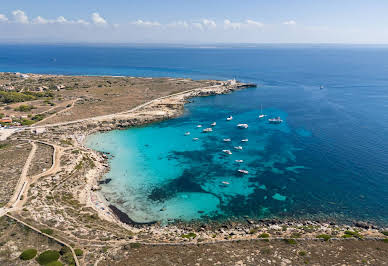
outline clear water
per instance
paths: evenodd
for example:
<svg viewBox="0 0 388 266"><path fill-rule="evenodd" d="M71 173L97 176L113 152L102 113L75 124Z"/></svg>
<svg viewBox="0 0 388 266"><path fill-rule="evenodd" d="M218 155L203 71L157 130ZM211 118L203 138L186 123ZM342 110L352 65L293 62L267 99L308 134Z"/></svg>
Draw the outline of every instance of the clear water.
<svg viewBox="0 0 388 266"><path fill-rule="evenodd" d="M136 221L179 219L187 220L210 216L216 219L234 216L266 217L270 216L312 218L325 216L340 220L363 219L387 225L388 213L388 48L339 46L324 47L280 46L271 47L206 49L61 46L2 46L0 48L0 71L10 71L69 74L159 76L191 77L197 79L215 78L222 79L236 78L243 81L259 83L258 87L220 96L197 98L187 106L183 117L144 127L93 135L87 139L87 144L98 150L110 152L112 169L106 176L113 180L102 188L109 200ZM280 116L286 121L280 125L272 125L258 118L261 103L268 116ZM207 126L216 120L217 124L212 133L204 134L196 126L200 124ZM249 124L249 129L237 129L236 124L241 122ZM237 169L249 170L249 175L238 174ZM229 156L222 153L222 149L229 149L234 153ZM232 143L223 142L222 138L232 138ZM233 121L224 121L228 115L233 115ZM242 152L232 148L239 145L243 146ZM239 141L244 138L250 139L246 144ZM240 164L235 164L236 159L245 160ZM191 131L191 136L184 136L185 131Z"/></svg>

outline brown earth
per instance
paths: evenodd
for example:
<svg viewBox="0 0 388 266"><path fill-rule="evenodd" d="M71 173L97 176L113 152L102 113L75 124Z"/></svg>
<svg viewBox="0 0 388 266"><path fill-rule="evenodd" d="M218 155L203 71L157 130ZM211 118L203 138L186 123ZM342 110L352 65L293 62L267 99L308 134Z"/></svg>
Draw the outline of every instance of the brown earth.
<svg viewBox="0 0 388 266"><path fill-rule="evenodd" d="M388 244L381 241L357 240L335 241L299 241L295 244L289 244L283 241L268 241L258 240L256 241L245 241L206 245L161 246L147 246L133 247L127 246L123 247L121 252L101 262L99 265L212 265L302 265L306 264L311 265L388 265Z"/></svg>

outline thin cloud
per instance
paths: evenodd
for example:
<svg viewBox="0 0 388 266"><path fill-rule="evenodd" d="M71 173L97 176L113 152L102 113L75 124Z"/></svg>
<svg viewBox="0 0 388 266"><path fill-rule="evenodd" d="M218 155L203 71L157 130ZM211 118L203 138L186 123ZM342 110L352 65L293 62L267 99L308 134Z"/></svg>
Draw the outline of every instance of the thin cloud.
<svg viewBox="0 0 388 266"><path fill-rule="evenodd" d="M226 29L230 29L237 30L241 28L241 23L237 22L232 22L228 19L225 19L224 22L224 28Z"/></svg>
<svg viewBox="0 0 388 266"><path fill-rule="evenodd" d="M93 23L93 24L98 25L107 25L107 21L101 16L100 15L100 14L96 12L94 13L93 13L91 18Z"/></svg>
<svg viewBox="0 0 388 266"><path fill-rule="evenodd" d="M4 14L0 14L0 22L7 22L8 20L8 19Z"/></svg>
<svg viewBox="0 0 388 266"><path fill-rule="evenodd" d="M15 22L23 24L28 24L29 22L29 20L27 16L24 11L20 10L16 10L12 12L13 17Z"/></svg>
<svg viewBox="0 0 388 266"><path fill-rule="evenodd" d="M265 25L262 23L257 21L251 20L247 19L249 20L246 20L246 24L252 26L259 28L261 28Z"/></svg>
<svg viewBox="0 0 388 266"><path fill-rule="evenodd" d="M203 19L202 21L202 25L203 23L204 27L209 28L216 28L216 24L215 21L207 19Z"/></svg>
<svg viewBox="0 0 388 266"><path fill-rule="evenodd" d="M292 20L287 21L283 22L284 25L296 25L297 24L296 21Z"/></svg>
<svg viewBox="0 0 388 266"><path fill-rule="evenodd" d="M134 22L131 23L134 25L140 26L151 27L158 27L162 25L159 22L155 21L156 22L148 21L144 21L140 19L139 19Z"/></svg>

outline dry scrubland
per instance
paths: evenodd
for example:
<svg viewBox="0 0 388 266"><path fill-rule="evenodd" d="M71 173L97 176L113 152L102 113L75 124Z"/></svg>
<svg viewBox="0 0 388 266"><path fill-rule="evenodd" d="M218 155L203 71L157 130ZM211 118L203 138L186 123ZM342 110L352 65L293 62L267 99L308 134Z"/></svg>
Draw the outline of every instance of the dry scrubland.
<svg viewBox="0 0 388 266"><path fill-rule="evenodd" d="M15 101L24 100L21 102L12 102L0 107L0 112L5 116L12 116L16 117L27 116L25 119L42 124L62 122L92 117L125 111L156 98L183 91L213 84L215 81L194 81L187 79L153 78L111 77L81 76L69 76L37 75L29 74L29 78L21 78L14 74L6 73L0 73L0 92L12 94L16 92ZM41 91L36 91L36 88L48 88ZM19 111L21 105L26 107ZM60 86L64 88L59 89L55 86ZM33 97L30 101L27 97ZM32 106L33 109L27 108ZM42 119L46 120L39 122Z"/></svg>
<svg viewBox="0 0 388 266"><path fill-rule="evenodd" d="M360 264L383 265L388 261L388 241L384 230L365 224L353 226L307 222L239 221L222 224L177 224L164 227L158 224L151 226L130 225L121 223L106 206L100 203L94 190L98 185L97 179L109 169L105 156L83 147L80 139L90 132L143 124L175 116L180 113L187 98L181 96L155 103L131 114L120 115L118 119L106 121L97 120L48 128L37 135L29 130L17 132L6 141L0 143L0 164L2 168L0 179L0 204L4 205L10 199L32 146L25 138L36 144L36 151L28 170L27 179L29 185L18 204L19 208L13 209L10 214L48 235L43 235L23 226L7 216L0 217L0 265L36 265L36 258L43 252L51 249L54 257L63 247L55 240L49 240L49 235L78 249L77 257L81 265L138 265L243 265L299 265L304 264L327 265L356 265ZM212 85L217 81L193 81L177 79L151 79L112 77L84 77L32 76L31 87L64 84L65 88L52 92L56 95L51 99L55 107L69 102L74 103L62 111L51 110L52 116L47 115L40 123L55 123L125 111L151 99L185 90ZM62 251L57 260L66 265L74 265L74 259L67 249ZM213 91L203 91L186 97L229 92L233 90L226 86ZM36 249L37 255L29 260L20 260L19 255L29 248ZM25 87L31 83L16 77L12 82L18 82ZM14 112L12 108L4 108L15 104L7 104L2 110ZM39 107L29 111L33 117L36 111ZM154 245L175 243L180 245ZM275 240L275 238L286 238L287 240ZM314 240L301 240L307 238Z"/></svg>

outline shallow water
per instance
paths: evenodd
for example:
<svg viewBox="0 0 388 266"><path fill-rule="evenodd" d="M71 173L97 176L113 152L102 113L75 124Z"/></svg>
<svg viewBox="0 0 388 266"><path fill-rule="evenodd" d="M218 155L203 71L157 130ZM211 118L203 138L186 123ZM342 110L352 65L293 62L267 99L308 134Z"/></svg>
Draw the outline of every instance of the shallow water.
<svg viewBox="0 0 388 266"><path fill-rule="evenodd" d="M137 222L181 218L187 220L210 216L216 219L233 216L276 217L331 217L338 220L361 219L387 224L388 216L388 48L339 46L327 47L298 47L287 46L228 49L138 48L116 47L33 46L1 46L0 67L1 71L13 71L70 74L97 74L155 76L180 76L196 78L238 79L259 84L258 88L247 89L227 95L198 98L186 106L186 112L182 117L145 127L93 135L86 142L93 148L113 154L111 161L112 171L106 175L113 181L103 186L103 192L111 201ZM286 121L280 125L271 125L258 118L261 103L268 116L280 116ZM200 124L208 126L214 121L218 122L213 133L203 134L196 126ZM249 124L249 128L244 130L235 127L240 122ZM236 171L241 168L250 173L243 176ZM226 148L234 153L229 156L221 152ZM232 143L223 143L222 138L232 138ZM228 115L233 115L233 122L224 121ZM234 162L237 158L245 161L240 166ZM242 145L244 150L238 151L232 147ZM246 144L239 141L244 138L250 139ZM191 136L184 136L185 131L191 131Z"/></svg>

